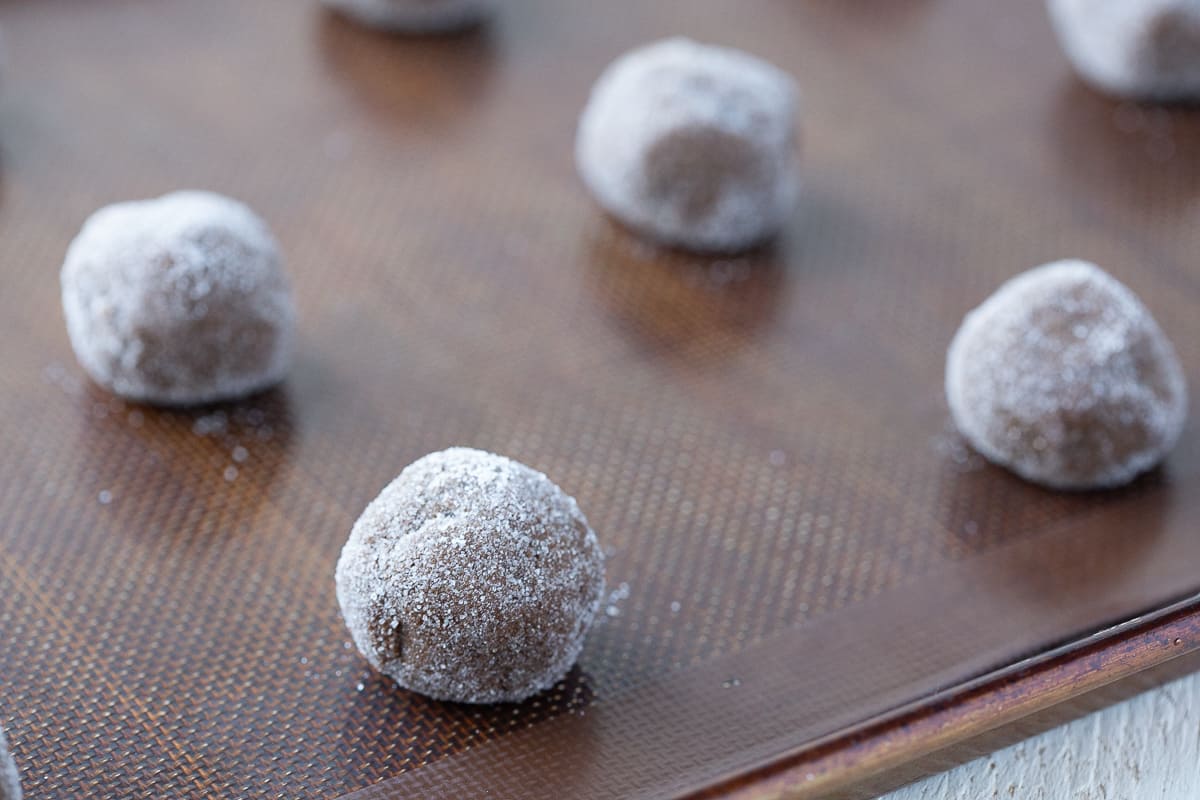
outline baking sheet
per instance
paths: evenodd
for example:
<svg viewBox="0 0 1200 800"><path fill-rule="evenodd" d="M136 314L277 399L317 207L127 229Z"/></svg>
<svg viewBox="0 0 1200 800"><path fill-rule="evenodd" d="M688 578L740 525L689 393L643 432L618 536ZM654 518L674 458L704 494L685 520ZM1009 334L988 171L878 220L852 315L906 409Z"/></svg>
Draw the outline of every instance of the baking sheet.
<svg viewBox="0 0 1200 800"><path fill-rule="evenodd" d="M1195 193L1200 185L1200 121L1194 112L1134 107L1095 96L1071 78L1037 2L1014 3L1000 18L986 1L595 4L522 0L504 6L495 24L468 36L429 41L372 35L303 2L0 1L7 51L0 116L0 334L0 712L31 797L334 797L378 784L377 796L456 795L485 786L496 796L668 796L696 791L776 755L1200 589L1200 544L1194 535L1200 475L1194 423L1165 467L1126 490L1101 495L1049 494L981 463L950 430L940 388L945 348L963 313L1015 272L1064 255L1095 259L1138 292L1173 339L1194 383L1200 334ZM387 481L421 454L457 443L495 450L544 470L578 499L607 548L610 595L577 669L557 688L521 706L457 707L412 696L371 672L348 644L333 595L332 568L353 519ZM188 187L216 189L250 203L271 223L287 255L302 315L297 365L282 388L238 404L183 412L128 406L89 386L72 360L58 306L57 271L68 242L96 206ZM630 46L676 32L748 49L795 73L805 93L805 195L794 222L775 246L742 258L697 259L644 246L599 215L573 175L574 120L599 69ZM237 446L249 456L225 479Z"/></svg>

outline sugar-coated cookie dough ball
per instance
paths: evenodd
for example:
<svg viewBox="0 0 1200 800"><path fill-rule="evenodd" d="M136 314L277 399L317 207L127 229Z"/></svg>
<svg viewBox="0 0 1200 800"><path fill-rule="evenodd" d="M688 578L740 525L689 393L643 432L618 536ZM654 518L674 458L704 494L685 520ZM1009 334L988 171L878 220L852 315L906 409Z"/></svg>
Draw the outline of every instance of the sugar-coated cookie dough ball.
<svg viewBox="0 0 1200 800"><path fill-rule="evenodd" d="M185 191L146 201L120 203L100 209L89 218L69 248L61 274L63 306L70 340L79 362L97 383L128 399L167 405L189 405L229 399L261 390L281 380L288 366L295 313L290 290L277 245L263 221L243 204L209 192Z"/></svg>
<svg viewBox="0 0 1200 800"><path fill-rule="evenodd" d="M576 141L576 163L583 180L603 208L627 226L659 242L697 251L733 252L757 245L777 233L793 209L798 187L797 115L798 93L792 77L764 61L740 51L674 38L636 49L618 58L598 79L580 121Z"/></svg>
<svg viewBox="0 0 1200 800"><path fill-rule="evenodd" d="M1170 101L1200 99L1200 3L1195 0L1048 0L1050 15L1065 52L1077 71L1087 81L1105 92L1136 99Z"/></svg>
<svg viewBox="0 0 1200 800"><path fill-rule="evenodd" d="M22 794L17 766L9 751L4 732L0 728L0 800L21 800Z"/></svg>
<svg viewBox="0 0 1200 800"><path fill-rule="evenodd" d="M1107 488L1121 485L1158 464L1175 444L1185 423L1187 400L1186 379L1174 349L1144 305L1129 289L1091 263L1072 260L1048 264L1014 277L965 318L948 351L946 389L950 410L961 433L982 455L1033 482L1059 489Z"/></svg>
<svg viewBox="0 0 1200 800"><path fill-rule="evenodd" d="M404 687L437 699L471 703L517 702L551 686L565 675L580 653L586 633L596 613L604 587L603 555L596 537L575 502L543 474L505 457L467 448L454 448L425 456L407 467L366 509L353 528L336 568L336 589L343 616L358 648L371 664Z"/></svg>
<svg viewBox="0 0 1200 800"><path fill-rule="evenodd" d="M436 33L456 31L479 24L488 16L491 10L491 0L321 0L325 5L366 26L401 33Z"/></svg>

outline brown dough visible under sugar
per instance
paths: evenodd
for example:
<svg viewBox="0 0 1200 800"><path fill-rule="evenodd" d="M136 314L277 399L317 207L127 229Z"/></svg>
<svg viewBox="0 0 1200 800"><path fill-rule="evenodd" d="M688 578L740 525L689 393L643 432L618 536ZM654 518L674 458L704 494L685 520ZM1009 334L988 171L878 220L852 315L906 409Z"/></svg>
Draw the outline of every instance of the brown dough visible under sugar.
<svg viewBox="0 0 1200 800"><path fill-rule="evenodd" d="M1033 269L1012 279L966 317L948 350L945 393L959 432L984 456L1033 482L1060 489L1106 488L1121 485L1158 464L1179 438L1186 418L1187 396L1185 377L1175 351L1147 309L1130 290L1094 265L1083 261L1061 261Z"/></svg>
<svg viewBox="0 0 1200 800"><path fill-rule="evenodd" d="M438 699L472 703L517 702L551 686L564 676L579 655L586 633L596 613L604 588L603 555L596 537L575 502L543 474L504 457L468 448L454 448L425 456L407 467L366 509L353 528L336 567L337 597L355 644L371 664L404 687Z"/></svg>
<svg viewBox="0 0 1200 800"><path fill-rule="evenodd" d="M168 405L189 405L229 399L263 389L281 380L289 364L294 315L290 286L283 269L278 247L262 220L241 203L209 192L183 191L152 200L114 204L93 213L69 247L61 274L63 308L70 339L79 362L97 383L128 399Z"/></svg>
<svg viewBox="0 0 1200 800"><path fill-rule="evenodd" d="M491 9L491 0L322 0L323 4L366 26L386 31L417 34L451 32L474 26L486 19Z"/></svg>
<svg viewBox="0 0 1200 800"><path fill-rule="evenodd" d="M598 79L580 119L576 143L576 163L581 177L601 206L624 224L659 242L699 251L730 252L750 248L776 233L793 209L797 191L797 90L790 76L758 58L733 49L699 44L685 39L669 39L633 50L617 59Z"/></svg>

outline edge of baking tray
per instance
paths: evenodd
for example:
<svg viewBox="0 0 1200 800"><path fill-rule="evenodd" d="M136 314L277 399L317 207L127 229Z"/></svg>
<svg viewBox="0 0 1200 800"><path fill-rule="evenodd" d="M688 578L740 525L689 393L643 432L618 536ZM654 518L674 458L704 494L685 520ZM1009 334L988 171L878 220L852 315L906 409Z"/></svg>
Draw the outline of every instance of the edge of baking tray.
<svg viewBox="0 0 1200 800"><path fill-rule="evenodd" d="M918 779L948 769L1200 669L1200 594L1192 594L1175 602L926 697L725 779L690 797L747 800L802 800L819 797L834 800L865 800Z"/></svg>

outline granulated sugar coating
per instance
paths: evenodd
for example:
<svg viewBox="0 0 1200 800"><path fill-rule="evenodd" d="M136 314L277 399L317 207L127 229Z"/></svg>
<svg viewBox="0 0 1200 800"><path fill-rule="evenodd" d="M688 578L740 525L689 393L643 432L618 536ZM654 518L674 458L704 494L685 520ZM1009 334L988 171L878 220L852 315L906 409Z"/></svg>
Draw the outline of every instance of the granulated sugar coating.
<svg viewBox="0 0 1200 800"><path fill-rule="evenodd" d="M152 200L114 204L93 213L69 248L61 273L63 305L70 339L79 362L97 383L128 399L168 405L187 405L229 399L261 390L281 380L288 366L295 313L290 290L276 243L263 222L243 204L212 193L185 190Z"/></svg>
<svg viewBox="0 0 1200 800"><path fill-rule="evenodd" d="M775 235L793 209L798 186L797 131L798 94L793 80L781 70L746 53L675 38L642 47L620 57L598 78L579 124L575 155L579 173L602 207L624 224L662 243L700 251L728 252L745 249Z"/></svg>
<svg viewBox="0 0 1200 800"><path fill-rule="evenodd" d="M1158 464L1177 441L1185 421L1187 401L1185 377L1173 348L1147 310L1131 291L1094 265L1083 261L1062 261L1036 268L1012 279L967 316L949 348L945 387L950 409L961 434L984 456L1033 482L1060 489L1106 488L1121 485Z"/></svg>
<svg viewBox="0 0 1200 800"><path fill-rule="evenodd" d="M408 467L370 504L354 526L336 568L336 590L344 619L360 652L376 668L395 679L401 686L437 699L472 703L517 702L551 686L563 677L575 661L598 608L604 589L603 555L596 537L574 501L541 473L509 459L473 449L455 448L425 456Z"/></svg>
<svg viewBox="0 0 1200 800"><path fill-rule="evenodd" d="M382 30L403 33L434 33L455 31L475 25L487 17L491 9L491 0L322 0L325 5L364 25Z"/></svg>
<svg viewBox="0 0 1200 800"><path fill-rule="evenodd" d="M21 800L22 792L20 785L19 774L16 764L9 752L4 732L0 728L0 800Z"/></svg>
<svg viewBox="0 0 1200 800"><path fill-rule="evenodd" d="M1083 78L1101 90L1131 98L1167 101L1200 99L1200 0L1049 0L1050 15L1066 55Z"/></svg>

